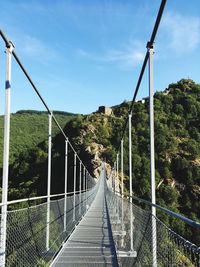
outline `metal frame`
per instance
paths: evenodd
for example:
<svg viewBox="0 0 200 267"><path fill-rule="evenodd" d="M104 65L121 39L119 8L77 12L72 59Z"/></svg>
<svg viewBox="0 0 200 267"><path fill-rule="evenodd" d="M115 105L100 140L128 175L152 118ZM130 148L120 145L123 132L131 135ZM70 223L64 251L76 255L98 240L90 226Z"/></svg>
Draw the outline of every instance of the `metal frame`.
<svg viewBox="0 0 200 267"><path fill-rule="evenodd" d="M9 144L9 126L10 128L9 115L10 98L8 95L7 101L8 115L7 117L5 113L5 132L6 140L8 140L4 142L4 158L6 158L3 170L6 174L3 175L3 187L2 202L3 202L0 206L2 206L1 242L1 254L4 253L5 255L5 248L3 251L3 247L6 241L6 219L7 205L13 203L18 203L26 200L21 200L8 202L7 200L8 178L8 166ZM14 51L10 51L9 55L11 61L11 53L14 57L22 70L34 89L46 108L48 112L55 122L57 126L60 130L66 140L68 139L65 134L61 127L47 105L33 82L22 64ZM148 61L148 58L151 66L153 52L149 49L146 54L138 81L129 112L131 114L138 90ZM167 0L162 0L156 21L151 38L149 44L148 49L152 46L156 35L164 9ZM32 200L36 199L47 198L47 202L49 203L51 197L50 192L50 180L49 175L50 171L48 171L48 189L47 196L28 199L27 200ZM132 163L130 158L130 196L130 200L132 204ZM155 173L150 176L152 176L152 201L154 201L155 181ZM9 48L12 46L3 33L0 28L0 34L6 44L7 48ZM86 195L86 206L87 204L87 199L88 179L85 181ZM75 177L74 186L74 207L75 205L76 179ZM10 89L10 82L6 78L6 89ZM123 136L124 136L125 131L127 123L130 119L130 116L126 122L124 127ZM155 207L158 205L152 203L152 214L154 211L153 207ZM152 83L151 78L150 78L150 87L154 87ZM70 143L69 144L73 149L76 159L76 153L74 149ZM49 218L47 215L47 229L48 227ZM151 166L153 166L153 158L151 161ZM60 196L64 194L58 194L53 196ZM129 149L131 147L129 138ZM76 166L73 171L76 173ZM150 66L150 72L152 72L152 68ZM116 165L115 167L115 177L116 175ZM152 73L150 73L150 77L152 78ZM116 193L116 189L114 185L114 190ZM51 166L50 162L47 166ZM66 190L64 195L67 195ZM10 90L7 90L9 94ZM129 135L130 133L130 127L129 129ZM131 153L129 152L129 158ZM153 167L151 167L154 172ZM86 174L84 178L86 179ZM78 154L77 157L79 159ZM74 177L76 176L74 173ZM123 198L123 191L122 196ZM87 176L88 177L88 171Z"/></svg>
<svg viewBox="0 0 200 267"><path fill-rule="evenodd" d="M114 163L114 179L113 177L114 181L114 194L116 191L116 160Z"/></svg>
<svg viewBox="0 0 200 267"><path fill-rule="evenodd" d="M83 188L85 192L85 206L86 204L86 198L87 200L86 191L86 169L84 165L83 170Z"/></svg>
<svg viewBox="0 0 200 267"><path fill-rule="evenodd" d="M11 41L10 43L9 41L5 50L6 54L6 72L5 93L5 108L4 129L4 144L3 163L3 167L2 188L2 201L3 203L7 203L8 193L8 183L9 161L9 154L10 132L10 102L11 80L11 57L14 47L14 46ZM0 239L1 237L0 243L1 247L0 248L0 264L1 266L5 266L6 253L6 238L7 216L7 204L2 205L1 215L1 234Z"/></svg>
<svg viewBox="0 0 200 267"><path fill-rule="evenodd" d="M154 114L153 93L153 60L154 48L153 44L152 44L148 42L147 47L149 55L149 114L150 134L150 164L151 184L151 200L152 204L156 204L155 182L155 158L154 137ZM157 237L156 224L156 218L155 220L156 214L156 209L153 205L151 208L152 218L152 266L156 267L157 265L157 240L156 235Z"/></svg>
<svg viewBox="0 0 200 267"><path fill-rule="evenodd" d="M117 184L117 192L119 189L119 153L117 153L117 157L116 164L117 162L116 167L116 173L117 171L116 175L117 177L116 178L117 182L116 180Z"/></svg>
<svg viewBox="0 0 200 267"><path fill-rule="evenodd" d="M131 127L131 123L132 113L130 113L128 114L129 118L129 178L130 196L132 196L132 144ZM131 204L130 207L130 245L131 251L135 250L133 248L133 217L132 210L132 206ZM132 205L132 199L132 198L130 198L130 201Z"/></svg>
<svg viewBox="0 0 200 267"><path fill-rule="evenodd" d="M62 230L66 231L66 225L67 221L66 220L67 204L67 196L66 198L68 183L68 138L65 142L65 191L64 189L65 194L64 209L64 227L63 227L64 229Z"/></svg>
<svg viewBox="0 0 200 267"><path fill-rule="evenodd" d="M123 171L123 139L121 139L121 200L122 204L121 202L122 216L122 229L124 229L124 221L123 223L124 212L123 197L123 174L124 176Z"/></svg>
<svg viewBox="0 0 200 267"><path fill-rule="evenodd" d="M75 204L76 206L75 201L76 195L75 197L76 185L76 153L74 153L74 192L73 197L74 195L73 200L73 219L74 223L76 219L75 210Z"/></svg>
<svg viewBox="0 0 200 267"><path fill-rule="evenodd" d="M116 166L116 182L117 188L116 192L119 191L120 191L119 188L119 153L117 153ZM119 205L118 198L116 198L116 212L118 215L119 217Z"/></svg>
<svg viewBox="0 0 200 267"><path fill-rule="evenodd" d="M5 206L3 205L8 205L6 206L14 204L28 201L29 202L37 200L46 199L49 197L46 195L45 196L41 196L28 198L16 200L4 202L5 203L0 203L0 207ZM67 192L69 193L64 194L66 193L56 194L50 195L50 198L54 198L64 196L71 195L74 193L72 192ZM85 192L85 190L80 190L82 191L78 191L74 192L77 193L75 194Z"/></svg>
<svg viewBox="0 0 200 267"><path fill-rule="evenodd" d="M49 231L50 213L50 203L51 185L51 150L52 132L52 114L50 114L49 117L49 129L48 142L49 140L48 147L48 172L47 189L47 210L46 227L46 249L48 252L49 248Z"/></svg>
<svg viewBox="0 0 200 267"><path fill-rule="evenodd" d="M86 201L86 211L87 209L87 169L85 172L85 189L86 195L85 193Z"/></svg>
<svg viewBox="0 0 200 267"><path fill-rule="evenodd" d="M125 196L129 198L132 198L134 200L141 201L141 202L146 204L150 206L152 206L165 212L166 213L167 213L175 217L194 227L200 228L200 223L197 222L187 218L174 212L167 209L163 207L156 204L153 204L152 202L133 196L131 196L127 194L122 194Z"/></svg>
<svg viewBox="0 0 200 267"><path fill-rule="evenodd" d="M42 199L46 199L49 204L50 198L69 195L68 194L66 189L64 194L58 194L52 195L50 194L51 184L51 177L50 173L51 165L51 151L50 153L51 146L49 145L48 158L48 171L47 194L46 196L42 196L11 201L8 201L8 177L9 155L9 147L10 125L10 99L11 77L11 56L13 55L18 64L30 83L42 102L51 118L51 124L53 119L62 134L64 138L69 144L74 152L77 153L69 141L62 128L58 122L42 97L29 75L13 49L15 48L11 41L8 40L2 30L0 28L0 35L4 41L6 45L6 83L5 90L6 88L5 101L5 112L4 135L4 153L3 166L2 189L2 203L0 203L1 211L1 215L0 246L0 265L5 267L5 262L6 254L5 256L6 246L6 234L7 206L9 205L26 201L30 201ZM49 228L50 208L48 203L47 208L47 220L46 247L47 251L49 248ZM49 133L49 143L51 138L51 133ZM77 158L80 159L77 154ZM84 193L84 190L80 191Z"/></svg>
<svg viewBox="0 0 200 267"><path fill-rule="evenodd" d="M82 172L82 163L80 160L80 165L79 169L80 167L79 174L79 191L81 191L81 186ZM79 205L79 214L81 214L81 205ZM81 195L79 195L79 204L81 201Z"/></svg>

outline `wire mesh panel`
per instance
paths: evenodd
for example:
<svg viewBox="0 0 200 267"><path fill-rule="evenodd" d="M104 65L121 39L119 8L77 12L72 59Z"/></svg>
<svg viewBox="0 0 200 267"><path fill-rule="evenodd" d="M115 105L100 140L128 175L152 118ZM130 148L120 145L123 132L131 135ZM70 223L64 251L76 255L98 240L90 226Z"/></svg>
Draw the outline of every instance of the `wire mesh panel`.
<svg viewBox="0 0 200 267"><path fill-rule="evenodd" d="M149 212L145 211L134 205L132 205L132 209L130 209L130 202L127 200L120 198L122 197L117 196L112 192L108 190L106 196L108 203L110 218L116 250L118 255L118 260L119 266L132 266L136 263L137 257L135 257L135 253L139 250L143 240L148 222L149 222L150 214ZM130 215L132 211L133 217L133 240L132 238L133 244L133 251L131 251ZM127 255L130 254L130 256Z"/></svg>
<svg viewBox="0 0 200 267"><path fill-rule="evenodd" d="M186 240L182 237L174 232L170 229L157 218L155 218L156 222L156 226L157 258L157 265L161 267L174 266L187 266L196 267L200 266L200 248ZM152 265L152 220L150 220L148 224L146 229L146 233L143 239L142 245L139 251L138 250L138 255L137 260L135 266L139 267L144 265L148 266Z"/></svg>
<svg viewBox="0 0 200 267"><path fill-rule="evenodd" d="M157 266L159 267L180 266L200 267L200 248L187 241L182 237L171 230L156 217L153 217L149 211L146 211L131 203L126 199L121 198L108 189L106 195L109 211L111 225L117 253L119 266L135 266L137 267L152 266L152 251L156 249ZM156 232L156 240L155 247L152 249L152 230ZM131 251L131 242L130 223L133 223L133 232L132 237L133 247L133 251ZM132 211L134 221L130 222L130 215ZM152 220L155 220L155 224L152 224Z"/></svg>
<svg viewBox="0 0 200 267"><path fill-rule="evenodd" d="M57 200L50 200L49 245L49 250L46 249L46 232L47 224L46 220L47 208L47 203L41 204L33 207L7 212L7 229L6 252L6 266L9 267L25 266L23 267L42 266L46 266L47 264L58 251L63 242L71 233L77 223L81 220L83 215L84 215L94 199L98 187L98 183L96 186L87 192L81 193L81 198L77 193L75 197L75 210L73 210L74 204L73 206L74 195ZM64 228L64 204L66 200L66 232ZM73 212L75 212L75 220L73 220Z"/></svg>
<svg viewBox="0 0 200 267"><path fill-rule="evenodd" d="M7 217L7 231L6 254L6 266L32 266L37 263L40 256L45 249L46 225L46 217L47 207L46 202L45 204L39 205L33 208L22 209L22 210L8 212Z"/></svg>

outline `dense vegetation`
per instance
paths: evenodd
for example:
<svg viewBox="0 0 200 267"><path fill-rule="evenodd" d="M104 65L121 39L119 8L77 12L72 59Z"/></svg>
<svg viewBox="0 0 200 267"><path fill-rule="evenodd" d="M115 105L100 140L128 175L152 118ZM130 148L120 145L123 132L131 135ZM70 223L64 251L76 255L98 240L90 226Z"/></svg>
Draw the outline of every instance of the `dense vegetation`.
<svg viewBox="0 0 200 267"><path fill-rule="evenodd" d="M156 187L157 203L171 210L184 215L192 220L200 221L199 211L200 189L200 85L196 84L191 80L184 79L175 84L170 84L168 89L163 92L157 92L154 97L155 111L155 146L156 168ZM95 113L85 116L79 115L75 118L66 124L64 130L76 148L85 159L87 159L86 163L92 171L95 168L90 163L93 159L98 147L100 150L101 158L111 164L115 161L117 149L119 145L130 102L124 101L123 103L112 108L114 116L107 116L103 114ZM46 127L45 134L31 146L27 149L11 155L10 178L10 198L23 197L26 195L35 195L46 194L47 146L47 141L38 143L46 138L46 133L49 131ZM150 200L150 173L149 130L148 99L144 104L140 101L134 104L132 120L132 137L133 143L132 147L133 169L133 190L135 195L145 199ZM53 140L52 177L52 192L63 192L64 178L64 144L62 136L58 133ZM200 245L200 235L195 230L188 227L183 223L178 221L171 216L158 212L158 216L171 228L190 240ZM126 129L124 140L124 178L125 190L129 190L128 145L128 129ZM70 151L69 162L69 186L72 186L73 156ZM18 145L17 135L21 133L22 139L22 129L27 128L26 124L22 122L20 127L14 138ZM32 116L32 114L16 114L15 116L27 116ZM44 113L37 116L46 116ZM13 142L13 149L17 151L15 147ZM38 128L42 130L41 124ZM31 132L27 132L28 137Z"/></svg>
<svg viewBox="0 0 200 267"><path fill-rule="evenodd" d="M13 163L22 151L36 147L38 144L48 138L48 113L44 111L26 110L21 110L11 115L10 130L11 130L10 135L10 163ZM53 111L56 118L62 127L70 120L77 115L71 113L60 111ZM2 167L3 155L3 142L4 116L0 116L0 168ZM58 129L54 122L52 125L53 127L52 132L54 137L58 133Z"/></svg>
<svg viewBox="0 0 200 267"><path fill-rule="evenodd" d="M49 120L47 112L43 111L25 110L21 110L11 115L10 132L10 154L9 161L10 165L9 170L9 198L10 200L46 194L47 161L48 153L48 136ZM61 126L64 127L68 121L78 116L75 114L59 111L53 111L54 115ZM0 181L2 177L3 147L3 141L4 117L0 115ZM58 134L59 130L53 121L52 123L52 136L56 136Z"/></svg>
<svg viewBox="0 0 200 267"><path fill-rule="evenodd" d="M200 221L199 211L200 189L200 85L195 84L192 80L184 79L175 84L170 84L168 88L163 92L157 92L154 97L155 111L155 147L156 169L156 194L158 204L196 221ZM95 143L103 145L101 157L111 164L116 160L116 151L119 147L120 141L130 102L125 101L120 105L113 107L114 116L108 116L96 113L86 117L80 116L75 120L70 122L70 129L74 131L74 141L80 144L81 134L85 128L84 143L85 147L90 146L92 150ZM132 120L132 137L133 143L132 148L133 170L133 190L135 195L144 199L150 200L150 163L149 140L149 116L148 114L149 104L147 99L145 103L138 101L134 106ZM200 244L200 235L193 229L187 226L182 222L177 222L175 218L162 212L158 211L158 216L171 228L197 244ZM124 138L124 153L125 189L129 190L129 178L128 155L128 128Z"/></svg>

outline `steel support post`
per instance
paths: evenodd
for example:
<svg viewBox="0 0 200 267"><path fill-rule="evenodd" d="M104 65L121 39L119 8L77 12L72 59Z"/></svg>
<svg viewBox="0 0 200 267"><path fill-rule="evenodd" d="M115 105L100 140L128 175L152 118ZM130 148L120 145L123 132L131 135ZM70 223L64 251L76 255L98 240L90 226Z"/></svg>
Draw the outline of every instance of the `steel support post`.
<svg viewBox="0 0 200 267"><path fill-rule="evenodd" d="M114 187L113 174L113 168L111 171L111 177L112 183L111 181L112 185L112 191L114 191Z"/></svg>
<svg viewBox="0 0 200 267"><path fill-rule="evenodd" d="M117 192L119 192L119 153L117 153L116 168L116 177L117 175L116 179L117 187ZM119 217L119 210L118 199L116 196L116 201L117 201L116 205L117 211L116 211L118 214ZM117 193L117 197L119 194L120 193Z"/></svg>
<svg viewBox="0 0 200 267"><path fill-rule="evenodd" d="M85 196L85 211L86 209L86 175L85 174L86 170L84 165L83 170L83 190L85 190L85 194L84 192Z"/></svg>
<svg viewBox="0 0 200 267"><path fill-rule="evenodd" d="M130 243L131 241L130 248L131 246L131 251L133 251L133 222L132 205L132 144L131 127L131 123L132 113L130 113L128 114L129 122L129 177L130 181L129 179L130 185Z"/></svg>
<svg viewBox="0 0 200 267"><path fill-rule="evenodd" d="M69 139L65 140L65 191L64 206L64 231L66 231L66 226L67 222L66 222L67 206L67 190L68 178L67 180L68 176L67 178L68 174L68 140Z"/></svg>
<svg viewBox="0 0 200 267"><path fill-rule="evenodd" d="M114 164L114 194L116 191L116 161Z"/></svg>
<svg viewBox="0 0 200 267"><path fill-rule="evenodd" d="M117 178L116 176L117 180L117 192L119 192L119 153L117 153L117 167L116 165L117 169Z"/></svg>
<svg viewBox="0 0 200 267"><path fill-rule="evenodd" d="M113 189L114 194L115 192L115 187L114 174L114 167L113 165L112 172L112 177Z"/></svg>
<svg viewBox="0 0 200 267"><path fill-rule="evenodd" d="M82 172L82 165L80 160L80 166L79 181L79 192L80 190L79 195L79 216L81 213L81 186Z"/></svg>
<svg viewBox="0 0 200 267"><path fill-rule="evenodd" d="M147 47L149 54L149 113L150 133L150 163L151 183L151 202L156 205L155 185L155 161L154 140L154 114L153 93L153 59L154 49L153 44L147 43ZM153 216L152 217L152 253L153 261L152 266L155 267L157 266L157 251L156 230L156 218L155 220L156 212L156 208L152 206L151 211Z"/></svg>
<svg viewBox="0 0 200 267"><path fill-rule="evenodd" d="M137 257L137 251L134 251L133 244L133 221L132 204L132 167L132 146L131 129L131 121L132 115L131 111L128 115L129 134L129 169L130 187L130 251L117 251L117 256L120 257ZM122 228L121 235L125 235L126 233ZM123 153L122 151L122 164L123 162ZM123 145L121 146L123 152L123 146ZM123 144L123 142L121 143ZM123 167L123 164L122 165Z"/></svg>
<svg viewBox="0 0 200 267"><path fill-rule="evenodd" d="M86 211L88 208L88 204L87 206L88 198L88 191L87 193L88 187L88 173L86 170Z"/></svg>
<svg viewBox="0 0 200 267"><path fill-rule="evenodd" d="M47 189L47 210L46 227L46 249L48 252L49 248L49 237L50 233L49 233L50 215L50 203L51 185L51 150L52 132L52 114L49 114L49 128L48 145L48 172Z"/></svg>
<svg viewBox="0 0 200 267"><path fill-rule="evenodd" d="M109 179L111 181L109 182L110 184L111 191L113 189L113 185L112 176L112 169L111 171Z"/></svg>
<svg viewBox="0 0 200 267"><path fill-rule="evenodd" d="M75 214L76 210L75 212L75 208L76 202L75 204L76 200L76 193L75 195L76 189L76 152L74 155L74 190L73 205L73 220L75 223L76 218Z"/></svg>
<svg viewBox="0 0 200 267"><path fill-rule="evenodd" d="M0 266L5 266L6 258L6 242L7 214L7 210L8 188L8 183L9 161L9 153L10 131L10 102L11 80L11 60L12 52L14 48L14 46L10 41L10 46L5 48L7 49L5 50L6 56L6 72L5 93L5 107L4 128L4 144L3 165L2 190L2 203L6 204L2 206L1 213L1 227L0 246L1 244L0 251Z"/></svg>
<svg viewBox="0 0 200 267"><path fill-rule="evenodd" d="M112 191L114 191L114 187L113 176L113 168L111 171L111 181L112 187Z"/></svg>
<svg viewBox="0 0 200 267"><path fill-rule="evenodd" d="M123 138L121 141L121 202L122 216L122 228L124 228L123 221L124 212L123 209L124 209L123 204Z"/></svg>

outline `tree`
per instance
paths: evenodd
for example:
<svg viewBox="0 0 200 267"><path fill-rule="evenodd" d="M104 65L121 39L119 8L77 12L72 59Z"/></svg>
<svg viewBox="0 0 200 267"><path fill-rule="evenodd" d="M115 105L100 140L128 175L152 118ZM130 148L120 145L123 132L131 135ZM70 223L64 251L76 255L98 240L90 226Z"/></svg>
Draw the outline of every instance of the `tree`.
<svg viewBox="0 0 200 267"><path fill-rule="evenodd" d="M191 154L191 158L194 159L199 155L200 150L199 145L194 139L190 139L186 144L185 147L186 151L187 151Z"/></svg>

